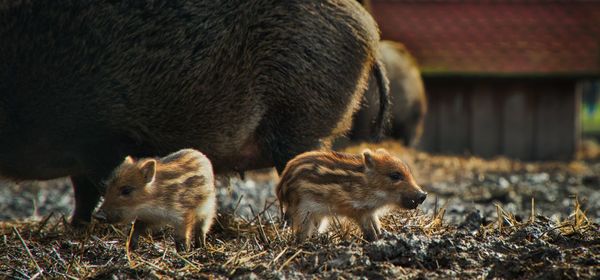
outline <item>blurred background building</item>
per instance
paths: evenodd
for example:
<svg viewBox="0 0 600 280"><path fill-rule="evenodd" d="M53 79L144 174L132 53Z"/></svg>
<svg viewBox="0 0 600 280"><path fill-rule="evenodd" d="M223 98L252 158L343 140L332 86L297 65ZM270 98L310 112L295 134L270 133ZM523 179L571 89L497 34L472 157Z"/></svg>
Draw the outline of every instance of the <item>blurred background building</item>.
<svg viewBox="0 0 600 280"><path fill-rule="evenodd" d="M424 135L419 146L426 151L446 153L467 153L488 157L500 155L526 160L568 159L573 157L581 139L583 117L585 130L600 133L600 109L598 105L598 78L600 74L600 1L514 0L461 1L457 0L370 0L366 4L380 25L383 39L402 42L416 58L421 68L429 103Z"/></svg>

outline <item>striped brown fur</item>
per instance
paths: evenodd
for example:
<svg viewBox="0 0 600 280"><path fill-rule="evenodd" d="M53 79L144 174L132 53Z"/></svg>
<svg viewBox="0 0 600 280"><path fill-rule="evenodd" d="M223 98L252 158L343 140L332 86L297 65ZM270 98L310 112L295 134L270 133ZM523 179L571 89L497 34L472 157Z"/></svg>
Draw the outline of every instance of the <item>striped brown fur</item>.
<svg viewBox="0 0 600 280"><path fill-rule="evenodd" d="M348 217L359 224L366 240L376 240L381 233L378 215L389 206L396 206L408 209L413 209L423 202L427 194L416 183L409 168L406 164L383 149L379 149L374 153L367 149L361 154L347 154L328 151L313 151L302 154L289 161L283 172L276 190L277 196L280 202L282 215L291 222L297 238L301 242L310 236L316 227L325 230L327 218L336 215Z"/></svg>
<svg viewBox="0 0 600 280"><path fill-rule="evenodd" d="M135 220L134 231L130 245L135 249L140 234L147 229L164 225L172 225L175 229L175 239L178 250L189 249L191 237L195 235L196 246L204 245L206 234L212 224L215 215L216 205L213 169L211 163L205 155L193 149L184 149L159 159L145 158L135 160L128 156L107 181L107 189L104 202L96 216L111 223L129 222Z"/></svg>

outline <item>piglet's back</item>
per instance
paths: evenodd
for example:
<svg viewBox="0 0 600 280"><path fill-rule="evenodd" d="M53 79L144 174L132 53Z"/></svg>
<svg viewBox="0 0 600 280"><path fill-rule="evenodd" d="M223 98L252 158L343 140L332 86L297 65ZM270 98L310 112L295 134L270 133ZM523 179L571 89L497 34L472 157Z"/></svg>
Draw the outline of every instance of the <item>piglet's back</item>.
<svg viewBox="0 0 600 280"><path fill-rule="evenodd" d="M213 181L212 165L209 159L202 153L193 149L184 149L160 159L156 176L157 181L167 184L171 181L177 179L181 180L186 174L189 175L195 174L196 175L205 177L206 180Z"/></svg>
<svg viewBox="0 0 600 280"><path fill-rule="evenodd" d="M184 149L160 159L157 165L155 185L158 192L157 197L167 197L168 194L160 194L161 190L165 192L171 192L175 188L195 189L190 192L183 192L179 191L180 197L177 201L181 202L185 208L190 207L198 203L198 201L203 199L202 197L214 192L214 176L211 162L205 155L198 151L193 149ZM186 203L191 205L185 205Z"/></svg>
<svg viewBox="0 0 600 280"><path fill-rule="evenodd" d="M322 192L324 186L343 183L349 187L361 185L364 180L364 166L361 155L348 154L329 151L313 151L299 155L288 163L282 175L279 183L277 187L277 195L280 201L290 201L298 197L292 193L297 189L295 186L301 181L309 184L303 184L304 191L310 192L310 188L314 187L316 192Z"/></svg>

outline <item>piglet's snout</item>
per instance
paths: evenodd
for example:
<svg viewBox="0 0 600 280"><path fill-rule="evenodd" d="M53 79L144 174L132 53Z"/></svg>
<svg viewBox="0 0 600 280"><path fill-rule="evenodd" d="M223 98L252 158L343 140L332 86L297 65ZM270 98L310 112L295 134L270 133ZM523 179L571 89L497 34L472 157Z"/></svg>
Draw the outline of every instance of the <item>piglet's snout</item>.
<svg viewBox="0 0 600 280"><path fill-rule="evenodd" d="M423 203L426 198L428 193L426 192L422 191L417 194L416 199L417 203L419 204Z"/></svg>

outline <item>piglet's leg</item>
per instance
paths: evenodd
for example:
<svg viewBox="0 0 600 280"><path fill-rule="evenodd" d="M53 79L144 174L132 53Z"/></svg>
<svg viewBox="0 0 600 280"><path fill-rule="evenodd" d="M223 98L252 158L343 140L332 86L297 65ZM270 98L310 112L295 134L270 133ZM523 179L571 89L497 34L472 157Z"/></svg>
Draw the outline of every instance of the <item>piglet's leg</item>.
<svg viewBox="0 0 600 280"><path fill-rule="evenodd" d="M316 217L315 224L316 224L318 229L318 233L322 233L326 232L329 226L329 219L325 217L318 217L317 219Z"/></svg>
<svg viewBox="0 0 600 280"><path fill-rule="evenodd" d="M298 225L296 233L297 242L300 243L304 242L307 238L311 236L315 228L315 220L312 214L308 212L309 213L300 213L295 217L294 222L293 220L294 225Z"/></svg>
<svg viewBox="0 0 600 280"><path fill-rule="evenodd" d="M368 241L372 241L377 240L377 232L374 227L373 220L371 215L366 215L362 217L356 222L358 222L363 233L364 239Z"/></svg>
<svg viewBox="0 0 600 280"><path fill-rule="evenodd" d="M148 224L139 220L136 220L133 225L133 232L129 241L129 250L133 250L137 249L138 245L139 237L142 233L145 233L148 228Z"/></svg>
<svg viewBox="0 0 600 280"><path fill-rule="evenodd" d="M179 252L184 252L189 250L189 238L190 237L186 238L185 228L181 229L176 230L174 238L176 249Z"/></svg>
<svg viewBox="0 0 600 280"><path fill-rule="evenodd" d="M377 215L373 215L372 214L371 219L372 226L375 231L377 235L377 236L381 236L382 232L381 231L381 224L379 219Z"/></svg>
<svg viewBox="0 0 600 280"><path fill-rule="evenodd" d="M197 248L202 248L206 246L206 235L211 226L212 220L213 219L206 218L204 219L199 219L196 223L194 232L195 238L195 242L194 246Z"/></svg>
<svg viewBox="0 0 600 280"><path fill-rule="evenodd" d="M204 231L202 226L201 225L205 222L203 221L198 221L194 231L195 238L194 245L195 248L204 248L206 245L206 231Z"/></svg>
<svg viewBox="0 0 600 280"><path fill-rule="evenodd" d="M176 248L178 252L188 251L190 247L190 243L192 232L196 225L196 216L194 212L190 212L184 215L184 220L182 224L175 227L175 242Z"/></svg>

